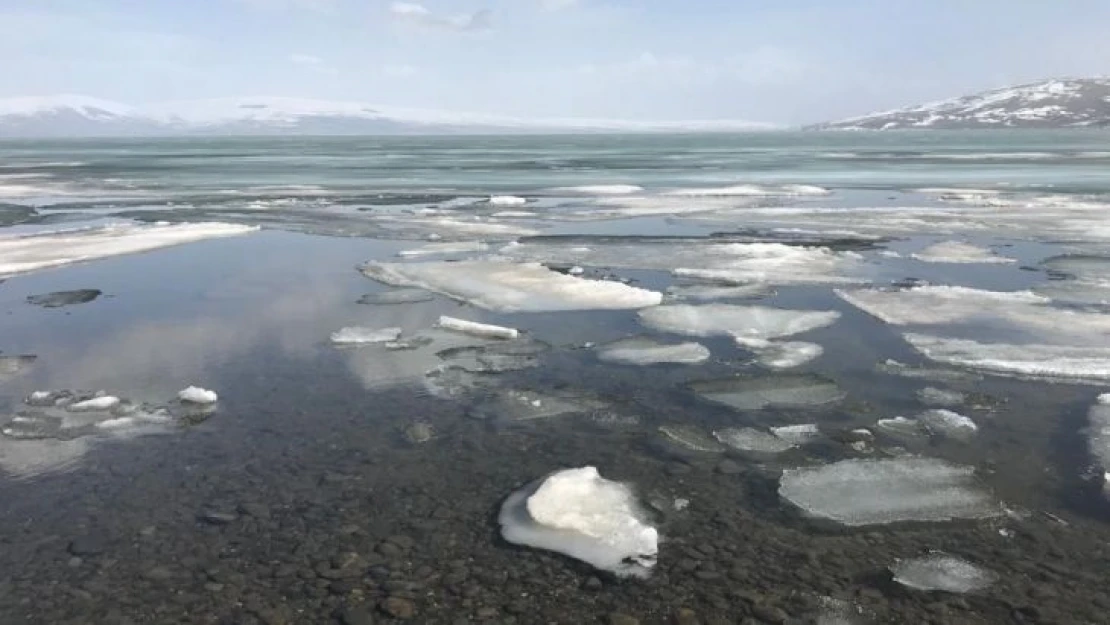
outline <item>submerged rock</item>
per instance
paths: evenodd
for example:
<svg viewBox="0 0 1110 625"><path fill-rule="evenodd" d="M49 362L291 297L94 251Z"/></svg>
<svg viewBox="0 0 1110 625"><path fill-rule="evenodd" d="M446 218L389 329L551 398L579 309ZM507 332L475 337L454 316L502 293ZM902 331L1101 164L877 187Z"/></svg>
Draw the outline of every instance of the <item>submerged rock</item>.
<svg viewBox="0 0 1110 625"><path fill-rule="evenodd" d="M559 552L621 577L647 577L657 562L659 532L647 522L648 517L630 487L601 477L594 466L558 471L511 494L502 505L499 517L502 535L507 542Z"/></svg>
<svg viewBox="0 0 1110 625"><path fill-rule="evenodd" d="M855 526L910 521L945 521L955 519L976 519L998 516L1002 509L990 496L976 485L973 468L955 465L936 459L916 457L880 460L846 460L824 466L784 470L779 489L779 495L811 516L833 520L844 525Z"/></svg>
<svg viewBox="0 0 1110 625"><path fill-rule="evenodd" d="M40 306L46 308L55 308L86 303L96 299L103 293L99 290L95 289L80 289L82 290L60 291L28 296L26 301L30 304Z"/></svg>
<svg viewBox="0 0 1110 625"><path fill-rule="evenodd" d="M904 586L917 590L931 591L936 590L958 593L973 592L987 588L999 579L996 574L959 558L941 552L936 552L924 557L900 561L890 567L894 581Z"/></svg>
<svg viewBox="0 0 1110 625"><path fill-rule="evenodd" d="M847 395L834 382L822 377L811 375L785 375L779 376L752 378L731 378L693 383L691 387L698 396L713 402L725 405L738 410L758 410L770 407L785 407L800 408L822 406L841 401Z"/></svg>

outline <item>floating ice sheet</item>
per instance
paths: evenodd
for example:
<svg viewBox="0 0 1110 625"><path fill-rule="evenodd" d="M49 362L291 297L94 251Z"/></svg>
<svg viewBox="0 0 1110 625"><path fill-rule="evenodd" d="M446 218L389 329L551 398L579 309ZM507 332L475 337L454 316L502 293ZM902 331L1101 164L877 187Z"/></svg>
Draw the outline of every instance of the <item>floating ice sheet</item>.
<svg viewBox="0 0 1110 625"><path fill-rule="evenodd" d="M946 338L920 334L904 334L904 339L920 352L929 358L942 363L973 368L993 373L1032 377L1042 377L1065 381L1087 381L1110 380L1110 347L1095 347L1025 344L983 343L971 340Z"/></svg>
<svg viewBox="0 0 1110 625"><path fill-rule="evenodd" d="M924 557L899 561L890 568L894 581L902 585L916 590L933 591L937 590L955 593L966 593L982 590L993 584L999 578L996 574L962 559L946 554L937 552Z"/></svg>
<svg viewBox="0 0 1110 625"><path fill-rule="evenodd" d="M402 264L369 263L360 268L366 276L390 285L419 287L498 312L529 312L604 309L634 309L658 305L663 300L660 293L613 282L583 279L555 272L537 263L516 263L493 261L461 261Z"/></svg>
<svg viewBox="0 0 1110 625"><path fill-rule="evenodd" d="M784 470L779 491L781 496L811 516L828 519L850 526L857 526L907 521L944 521L956 519L977 519L998 516L1002 509L989 495L975 484L973 468L954 465L938 459L908 457L882 460L845 460L826 466Z"/></svg>
<svg viewBox="0 0 1110 625"><path fill-rule="evenodd" d="M743 451L772 454L776 454L792 449L795 445L771 433L751 428L726 428L714 432L714 436L722 443L732 448Z"/></svg>
<svg viewBox="0 0 1110 625"><path fill-rule="evenodd" d="M779 370L797 367L809 362L821 356L824 351L820 345L812 343L795 341L777 342L760 339L748 339L736 337L736 343L740 346L754 352L758 363L767 368Z"/></svg>
<svg viewBox="0 0 1110 625"><path fill-rule="evenodd" d="M355 327L345 327L331 334L330 340L335 345L351 345L381 343L396 341L402 333L402 329L398 327L380 328Z"/></svg>
<svg viewBox="0 0 1110 625"><path fill-rule="evenodd" d="M253 227L221 223L193 223L189 224L123 224L81 229L62 230L37 234L0 237L0 277L114 256L141 252L208 239L241 235L258 230Z"/></svg>
<svg viewBox="0 0 1110 625"><path fill-rule="evenodd" d="M647 577L655 565L658 552L659 532L647 521L647 515L629 486L602 478L594 466L558 471L510 495L503 504L499 516L502 536L509 542L558 552L623 577Z"/></svg>
<svg viewBox="0 0 1110 625"><path fill-rule="evenodd" d="M641 337L621 340L603 346L598 349L598 357L601 361L632 365L673 364L699 364L708 360L711 351L697 342L688 342L676 344L658 342L651 339Z"/></svg>
<svg viewBox="0 0 1110 625"><path fill-rule="evenodd" d="M947 241L934 244L912 255L915 259L926 262L935 263L968 264L1005 264L1017 262L1014 259L998 255L988 248L981 247L966 243L955 241Z"/></svg>
<svg viewBox="0 0 1110 625"><path fill-rule="evenodd" d="M1110 257L1090 255L1066 255L1051 258L1044 261L1042 265L1051 275L1057 278L1033 287L1034 292L1056 300L1080 304L1110 304Z"/></svg>
<svg viewBox="0 0 1110 625"><path fill-rule="evenodd" d="M667 289L666 294L676 300L710 300L733 299L752 299L764 297L770 293L771 289L769 285L758 283L735 286L719 286L700 284L671 286Z"/></svg>
<svg viewBox="0 0 1110 625"><path fill-rule="evenodd" d="M847 396L834 382L818 376L806 375L777 375L757 378L730 378L693 383L691 387L698 396L713 402L725 405L738 410L758 410L770 407L786 407L795 408L816 407L835 403Z"/></svg>
<svg viewBox="0 0 1110 625"><path fill-rule="evenodd" d="M689 305L676 304L661 306L642 311L639 315L643 324L656 330L694 336L729 335L746 339L765 340L790 336L830 325L840 317L840 313L833 311L792 310L760 306L743 306L723 304Z"/></svg>

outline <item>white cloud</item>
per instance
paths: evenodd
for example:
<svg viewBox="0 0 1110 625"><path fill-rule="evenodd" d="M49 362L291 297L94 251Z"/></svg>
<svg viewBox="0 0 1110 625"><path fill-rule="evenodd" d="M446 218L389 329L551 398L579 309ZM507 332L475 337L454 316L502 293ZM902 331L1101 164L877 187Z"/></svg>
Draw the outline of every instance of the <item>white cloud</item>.
<svg viewBox="0 0 1110 625"><path fill-rule="evenodd" d="M558 11L573 7L579 4L579 0L540 0L540 4L543 9L549 11Z"/></svg>
<svg viewBox="0 0 1110 625"><path fill-rule="evenodd" d="M289 55L288 59L293 64L306 69L323 74L330 75L338 75L338 70L328 64L321 58L315 55L300 53L294 53Z"/></svg>
<svg viewBox="0 0 1110 625"><path fill-rule="evenodd" d="M398 78L404 78L413 76L417 74L419 70L414 66L406 64L387 64L382 69L382 71L386 76Z"/></svg>
<svg viewBox="0 0 1110 625"><path fill-rule="evenodd" d="M390 7L390 14L395 20L427 28L464 32L488 30L491 14L490 10L480 10L473 13L456 15L441 15L433 12L421 4L406 2L394 2Z"/></svg>

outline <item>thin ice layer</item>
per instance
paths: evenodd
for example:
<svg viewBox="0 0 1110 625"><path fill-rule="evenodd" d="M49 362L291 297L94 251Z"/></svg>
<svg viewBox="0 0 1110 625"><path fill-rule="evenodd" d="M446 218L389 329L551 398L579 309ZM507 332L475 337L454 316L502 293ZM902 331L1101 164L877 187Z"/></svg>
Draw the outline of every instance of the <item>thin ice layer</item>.
<svg viewBox="0 0 1110 625"><path fill-rule="evenodd" d="M1046 343L1068 343L1082 344L1110 333L1110 315L1098 312L1069 310L1052 306L1049 299L1029 291L999 292L954 286L919 286L895 291L870 290L836 291L840 297L869 314L889 324L902 325L964 324L975 323L1007 328L1029 334Z"/></svg>
<svg viewBox="0 0 1110 625"><path fill-rule="evenodd" d="M823 347L817 344L797 341L777 342L760 339L747 339L735 336L735 340L738 345L755 353L757 362L764 367L780 370L797 367L809 362L821 356L824 351Z"/></svg>
<svg viewBox="0 0 1110 625"><path fill-rule="evenodd" d="M255 231L256 227L219 223L160 224L119 224L92 228L65 230L29 235L0 237L0 277L120 255L136 253L208 239L241 235Z"/></svg>
<svg viewBox="0 0 1110 625"><path fill-rule="evenodd" d="M815 311L782 309L762 306L743 306L722 304L690 305L675 304L662 306L642 311L639 315L642 323L656 330L700 337L722 335L761 340L773 339L794 335L830 325L840 317L840 313L835 311Z"/></svg>
<svg viewBox="0 0 1110 625"><path fill-rule="evenodd" d="M499 517L503 537L509 542L558 552L623 577L647 577L655 564L658 551L659 532L646 521L647 517L632 490L626 485L602 478L594 466L557 471L543 480L511 494L503 504Z"/></svg>
<svg viewBox="0 0 1110 625"><path fill-rule="evenodd" d="M710 351L704 346L695 342L686 342L677 344L661 343L645 337L620 340L603 346L598 349L598 357L601 361L632 365L671 364L699 364L709 359Z"/></svg>
<svg viewBox="0 0 1110 625"><path fill-rule="evenodd" d="M730 378L693 383L691 387L699 397L742 411L763 409L770 407L789 407L796 408L815 407L836 403L847 395L834 382L818 376L808 375L777 375L760 378Z"/></svg>
<svg viewBox="0 0 1110 625"><path fill-rule="evenodd" d="M955 241L944 241L932 245L912 255L915 259L926 262L935 263L966 264L1005 264L1017 262L1014 259L998 255L988 248L981 247L966 243Z"/></svg>
<svg viewBox="0 0 1110 625"><path fill-rule="evenodd" d="M1081 381L1110 380L1110 347L1025 344L983 343L971 340L947 338L920 334L907 333L902 337L921 353L933 360L947 364L968 367L999 374Z"/></svg>
<svg viewBox="0 0 1110 625"><path fill-rule="evenodd" d="M975 592L987 588L999 579L996 574L962 559L946 554L937 552L923 557L900 561L890 567L894 581L904 586L917 590L932 591L936 590L957 593Z"/></svg>
<svg viewBox="0 0 1110 625"><path fill-rule="evenodd" d="M783 452L793 448L793 444L771 433L751 428L726 428L714 432L714 436L722 443L732 448L742 451L775 454Z"/></svg>
<svg viewBox="0 0 1110 625"><path fill-rule="evenodd" d="M974 469L931 458L908 457L882 460L846 460L824 466L785 470L781 479L779 495L811 516L828 519L850 526L857 526L907 521L944 521L956 519L975 519L999 516L1002 508L984 491L975 484Z"/></svg>
<svg viewBox="0 0 1110 625"><path fill-rule="evenodd" d="M633 309L659 305L663 294L614 282L584 279L555 272L537 263L477 261L415 263L409 264L369 263L360 268L366 276L390 285L419 287L498 312L533 312L602 309Z"/></svg>

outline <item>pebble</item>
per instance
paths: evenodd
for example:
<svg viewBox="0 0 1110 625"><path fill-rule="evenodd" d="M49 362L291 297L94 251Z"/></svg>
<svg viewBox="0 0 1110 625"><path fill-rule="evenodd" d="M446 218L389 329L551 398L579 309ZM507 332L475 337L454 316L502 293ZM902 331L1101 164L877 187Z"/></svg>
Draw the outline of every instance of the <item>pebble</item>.
<svg viewBox="0 0 1110 625"><path fill-rule="evenodd" d="M380 609L385 613L395 618L402 619L410 619L414 617L416 612L414 603L410 600L405 598L394 596L390 596L381 602Z"/></svg>
<svg viewBox="0 0 1110 625"><path fill-rule="evenodd" d="M640 623L639 619L623 613L614 612L609 614L608 619L609 625L639 625Z"/></svg>

